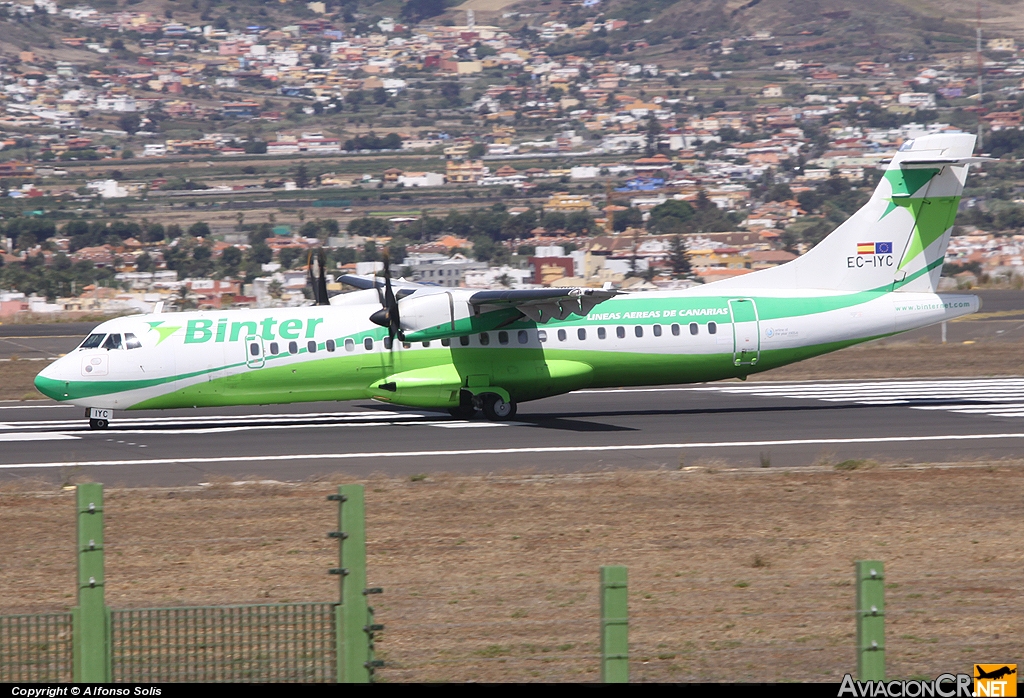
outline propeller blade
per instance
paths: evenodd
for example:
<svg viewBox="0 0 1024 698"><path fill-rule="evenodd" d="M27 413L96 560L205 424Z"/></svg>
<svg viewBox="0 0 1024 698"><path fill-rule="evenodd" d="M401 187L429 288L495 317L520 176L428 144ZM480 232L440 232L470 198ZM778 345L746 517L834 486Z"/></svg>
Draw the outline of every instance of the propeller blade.
<svg viewBox="0 0 1024 698"><path fill-rule="evenodd" d="M321 247L317 250L311 250L308 259L308 272L314 298L315 305L330 305L327 289L326 274L325 253Z"/></svg>
<svg viewBox="0 0 1024 698"><path fill-rule="evenodd" d="M389 322L389 336L393 341L397 334L401 340L403 334L401 330L400 319L400 313L398 303L392 288L390 266L390 252L388 248L384 252L383 259L385 278L385 305Z"/></svg>

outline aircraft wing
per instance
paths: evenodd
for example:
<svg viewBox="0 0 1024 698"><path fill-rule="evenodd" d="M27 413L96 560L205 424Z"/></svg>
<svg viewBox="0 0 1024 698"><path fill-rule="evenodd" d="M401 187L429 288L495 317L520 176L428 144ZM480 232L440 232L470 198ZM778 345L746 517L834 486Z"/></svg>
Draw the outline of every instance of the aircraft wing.
<svg viewBox="0 0 1024 698"><path fill-rule="evenodd" d="M379 276L363 276L351 274L346 274L337 277L337 281L354 287L363 290L377 288L383 289L385 285L383 278ZM403 279L392 279L392 286L397 289L415 289L436 288L432 286L406 281Z"/></svg>
<svg viewBox="0 0 1024 698"><path fill-rule="evenodd" d="M469 297L468 302L482 312L507 308L514 308L530 319L536 322L546 322L552 319L564 320L572 313L584 317L598 304L620 293L614 290L579 288L543 288L536 289L480 291Z"/></svg>

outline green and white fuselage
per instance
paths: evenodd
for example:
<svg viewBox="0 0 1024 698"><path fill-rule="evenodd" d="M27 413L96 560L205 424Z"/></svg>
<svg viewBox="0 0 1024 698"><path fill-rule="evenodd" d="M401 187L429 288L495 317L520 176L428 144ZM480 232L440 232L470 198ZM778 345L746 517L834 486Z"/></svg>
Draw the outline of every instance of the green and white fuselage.
<svg viewBox="0 0 1024 698"><path fill-rule="evenodd" d="M409 286L400 300L404 341L388 342L388 329L369 320L380 307L378 291L370 289L339 296L320 306L132 316L104 322L93 331L93 339L40 372L35 384L47 396L86 407L124 410L370 399L417 407L456 408L470 400L493 395L512 405L584 388L689 383L739 378L863 342L959 317L979 309L976 296L934 293L974 144L973 136L960 134L922 137L895 155L870 202L813 250L787 265L680 291L646 292L538 303L510 291L507 298L483 303L469 290Z"/></svg>

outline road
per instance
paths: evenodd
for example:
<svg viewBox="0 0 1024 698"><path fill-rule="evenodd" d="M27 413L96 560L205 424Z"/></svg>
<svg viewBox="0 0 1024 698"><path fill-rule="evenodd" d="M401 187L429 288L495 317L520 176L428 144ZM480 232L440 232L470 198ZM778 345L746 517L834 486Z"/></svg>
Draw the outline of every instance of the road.
<svg viewBox="0 0 1024 698"><path fill-rule="evenodd" d="M223 478L292 481L341 473L360 477L376 473L400 476L439 471L486 472L534 469L548 471L729 465L780 467L868 458L886 462L946 462L979 458L1018 458L1024 445L1024 378L972 379L794 383L729 383L644 389L584 391L523 405L515 422L455 421L443 413L395 407L364 401L283 406L220 408L118 414L107 432L90 432L80 409L44 401L0 404L0 481L35 477L58 482L85 475L114 486L180 486Z"/></svg>

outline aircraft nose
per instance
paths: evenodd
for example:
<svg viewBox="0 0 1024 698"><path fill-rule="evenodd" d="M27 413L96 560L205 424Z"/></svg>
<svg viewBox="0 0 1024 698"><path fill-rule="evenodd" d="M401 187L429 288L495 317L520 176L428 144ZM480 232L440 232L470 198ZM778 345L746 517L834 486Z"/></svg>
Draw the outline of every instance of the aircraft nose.
<svg viewBox="0 0 1024 698"><path fill-rule="evenodd" d="M62 377L62 364L64 360L60 359L46 367L38 374L34 380L34 384L38 391L44 395L56 400L63 400L67 398L66 384Z"/></svg>

